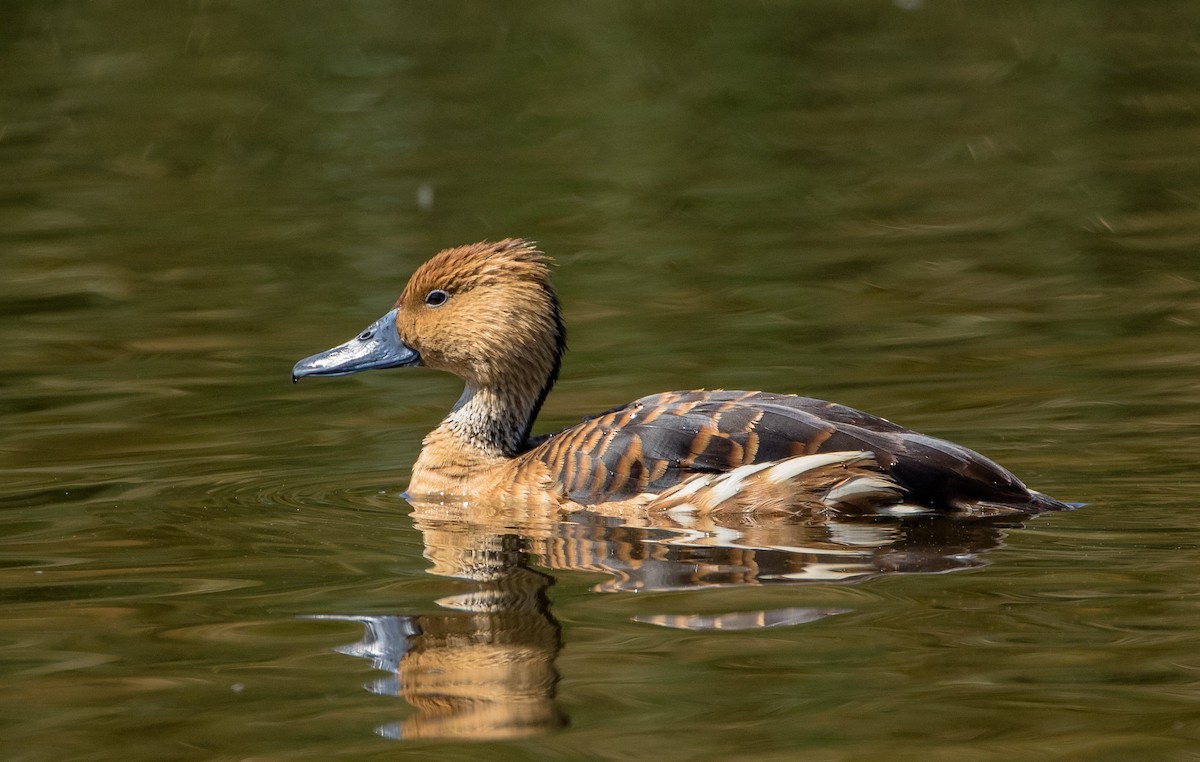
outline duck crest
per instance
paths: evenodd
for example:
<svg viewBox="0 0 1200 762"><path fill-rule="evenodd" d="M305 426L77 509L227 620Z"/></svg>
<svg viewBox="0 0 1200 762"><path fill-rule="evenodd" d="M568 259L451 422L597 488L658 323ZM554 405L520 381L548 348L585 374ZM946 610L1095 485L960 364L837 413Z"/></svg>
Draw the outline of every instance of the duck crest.
<svg viewBox="0 0 1200 762"><path fill-rule="evenodd" d="M812 509L901 514L937 511L977 516L1064 509L1069 506L1025 487L1014 475L976 452L841 405L793 395L759 392L694 390L653 395L596 416L550 436L530 440L531 426L558 376L567 338L546 255L524 239L504 239L443 250L414 271L393 309L352 340L295 364L292 377L342 375L373 369L422 365L456 374L465 384L464 392L442 423L426 437L408 489L411 495L504 498L568 508L585 506L682 512L789 512Z"/></svg>

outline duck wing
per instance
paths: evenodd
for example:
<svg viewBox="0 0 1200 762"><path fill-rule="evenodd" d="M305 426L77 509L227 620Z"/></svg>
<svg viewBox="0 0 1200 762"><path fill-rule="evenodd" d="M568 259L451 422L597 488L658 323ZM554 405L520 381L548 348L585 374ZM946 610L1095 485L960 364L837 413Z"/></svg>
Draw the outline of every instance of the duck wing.
<svg viewBox="0 0 1200 762"><path fill-rule="evenodd" d="M776 461L798 455L850 451L872 452L879 466L905 490L905 500L935 508L956 510L978 503L1004 505L1032 512L1066 506L1027 489L1013 474L980 454L950 442L914 432L882 418L838 404L801 396L760 392L695 390L663 393L647 397L590 418L540 442L521 457L527 463L540 462L576 503L591 504L666 490L697 473L720 473L745 465Z"/></svg>

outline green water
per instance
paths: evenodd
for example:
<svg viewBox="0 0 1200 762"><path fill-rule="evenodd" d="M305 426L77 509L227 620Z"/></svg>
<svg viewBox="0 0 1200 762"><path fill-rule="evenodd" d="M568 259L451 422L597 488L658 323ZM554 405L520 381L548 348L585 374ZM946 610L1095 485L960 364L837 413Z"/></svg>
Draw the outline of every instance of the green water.
<svg viewBox="0 0 1200 762"><path fill-rule="evenodd" d="M1062 760L1200 758L1199 516L1194 495L1200 415L1200 6L1188 2L530 3L7 2L0 9L0 616L0 757L13 760L468 759ZM1012 527L803 524L684 534L582 516L558 522L411 506L400 497L421 439L460 394L457 382L424 369L288 384L293 361L346 339L388 309L412 268L442 247L511 235L533 238L554 257L572 348L537 430L547 431L651 392L692 387L759 388L834 399L986 452L1044 491L1087 507Z"/></svg>

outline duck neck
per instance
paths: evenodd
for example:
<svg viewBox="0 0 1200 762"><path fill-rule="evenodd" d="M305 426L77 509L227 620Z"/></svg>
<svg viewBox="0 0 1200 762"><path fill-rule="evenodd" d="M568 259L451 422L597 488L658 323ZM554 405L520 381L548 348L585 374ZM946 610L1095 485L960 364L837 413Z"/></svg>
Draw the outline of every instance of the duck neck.
<svg viewBox="0 0 1200 762"><path fill-rule="evenodd" d="M557 380L566 346L566 336L556 296L547 282L541 290L547 318L541 325L544 329L512 349L512 363L480 367L480 372L462 373L467 380L463 394L435 433L450 436L481 458L514 458L527 449L530 431L544 401Z"/></svg>
<svg viewBox="0 0 1200 762"><path fill-rule="evenodd" d="M448 429L468 447L489 456L511 458L525 451L530 430L553 381L552 378L543 390L518 386L477 388L468 383L461 397L439 428Z"/></svg>

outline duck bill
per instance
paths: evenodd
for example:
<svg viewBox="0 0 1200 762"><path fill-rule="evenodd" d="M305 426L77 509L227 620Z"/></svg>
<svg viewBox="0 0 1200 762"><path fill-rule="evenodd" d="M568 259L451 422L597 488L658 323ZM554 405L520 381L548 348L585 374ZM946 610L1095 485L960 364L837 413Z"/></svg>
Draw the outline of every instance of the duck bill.
<svg viewBox="0 0 1200 762"><path fill-rule="evenodd" d="M304 377L313 376L341 376L370 370L415 366L421 363L420 354L401 340L396 325L397 310L393 309L351 340L326 351L306 358L295 364L292 371L293 383Z"/></svg>

